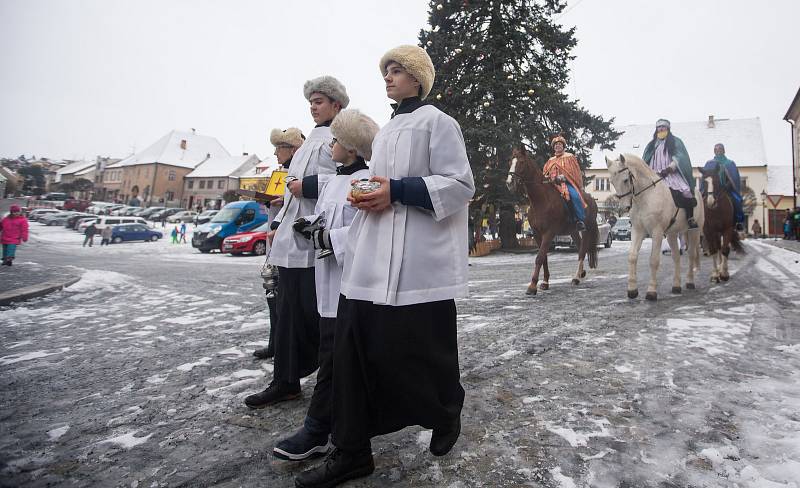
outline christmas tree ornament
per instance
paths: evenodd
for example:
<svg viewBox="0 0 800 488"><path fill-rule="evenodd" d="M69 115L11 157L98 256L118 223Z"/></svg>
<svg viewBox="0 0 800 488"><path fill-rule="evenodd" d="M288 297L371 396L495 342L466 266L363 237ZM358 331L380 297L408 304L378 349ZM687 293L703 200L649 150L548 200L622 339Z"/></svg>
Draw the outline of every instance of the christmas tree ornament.
<svg viewBox="0 0 800 488"><path fill-rule="evenodd" d="M441 100L442 99L442 95L441 94L437 94L436 97L437 100Z"/></svg>
<svg viewBox="0 0 800 488"><path fill-rule="evenodd" d="M490 106L490 102L487 101L483 103L483 105L486 109L487 108Z"/></svg>
<svg viewBox="0 0 800 488"><path fill-rule="evenodd" d="M529 97L530 96L534 95L535 91L533 89L529 89L527 93L528 93Z"/></svg>
<svg viewBox="0 0 800 488"><path fill-rule="evenodd" d="M462 49L458 48L457 48L453 51L457 54L460 54L462 51Z"/></svg>
<svg viewBox="0 0 800 488"><path fill-rule="evenodd" d="M442 4L438 4L436 7L437 10L440 11L443 9L443 5Z"/></svg>

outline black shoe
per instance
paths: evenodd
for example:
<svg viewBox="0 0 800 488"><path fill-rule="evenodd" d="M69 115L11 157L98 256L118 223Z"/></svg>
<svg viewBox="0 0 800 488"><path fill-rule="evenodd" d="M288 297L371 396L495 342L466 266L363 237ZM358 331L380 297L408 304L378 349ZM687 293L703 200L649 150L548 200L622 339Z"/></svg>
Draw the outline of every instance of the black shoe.
<svg viewBox="0 0 800 488"><path fill-rule="evenodd" d="M576 223L576 227L578 231L585 231L586 229L586 227L583 221L577 221Z"/></svg>
<svg viewBox="0 0 800 488"><path fill-rule="evenodd" d="M301 473L295 478L295 486L299 488L331 488L349 480L367 476L374 471L374 463L370 447L357 451L344 451L335 447L322 464L316 467Z"/></svg>
<svg viewBox="0 0 800 488"><path fill-rule="evenodd" d="M280 459L291 461L299 461L326 454L330 448L329 436L327 433L320 435L315 435L311 433L304 427L291 436L278 442L273 449L273 455Z"/></svg>
<svg viewBox="0 0 800 488"><path fill-rule="evenodd" d="M257 394L251 395L245 398L244 402L249 408L256 409L264 408L268 406L281 402L295 399L301 396L300 384L290 385L285 383L273 382L263 391Z"/></svg>
<svg viewBox="0 0 800 488"><path fill-rule="evenodd" d="M450 451L457 441L460 435L461 427L460 416L456 419L456 423L447 429L434 429L432 435L429 447L431 453L436 456L444 456Z"/></svg>
<svg viewBox="0 0 800 488"><path fill-rule="evenodd" d="M690 218L689 220L688 218L688 228L691 229L697 229L698 227L698 225L695 219L694 218Z"/></svg>
<svg viewBox="0 0 800 488"><path fill-rule="evenodd" d="M269 359L274 357L274 348L265 347L265 348L258 349L253 352L253 356L259 359Z"/></svg>

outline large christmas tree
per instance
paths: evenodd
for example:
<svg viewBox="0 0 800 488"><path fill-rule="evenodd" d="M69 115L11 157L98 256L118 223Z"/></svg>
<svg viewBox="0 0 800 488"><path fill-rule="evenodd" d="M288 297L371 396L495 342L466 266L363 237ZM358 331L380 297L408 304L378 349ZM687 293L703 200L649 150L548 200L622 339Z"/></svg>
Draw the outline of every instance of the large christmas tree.
<svg viewBox="0 0 800 488"><path fill-rule="evenodd" d="M568 150L576 154L582 165L588 165L590 152L596 146L610 150L620 134L611 128L612 120L591 114L564 94L569 78L568 62L574 58L569 54L576 44L574 29L565 29L553 18L567 6L564 0L435 0L430 3L429 26L419 34L420 45L427 50L436 68L436 79L430 98L435 105L455 118L462 128L476 183L476 198L500 208L519 202L519 197L509 193L505 184L512 147L524 143L541 165L550 156L549 139L555 134L562 133L569 141Z"/></svg>

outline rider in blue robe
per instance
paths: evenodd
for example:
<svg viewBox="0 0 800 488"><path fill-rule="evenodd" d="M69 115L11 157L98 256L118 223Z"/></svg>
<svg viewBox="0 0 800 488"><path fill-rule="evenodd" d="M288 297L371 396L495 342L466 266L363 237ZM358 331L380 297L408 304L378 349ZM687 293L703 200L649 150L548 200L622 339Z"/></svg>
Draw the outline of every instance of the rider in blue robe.
<svg viewBox="0 0 800 488"><path fill-rule="evenodd" d="M722 188L726 190L731 197L734 208L734 222L738 230L742 230L744 221L743 200L741 193L741 181L739 172L735 162L729 159L725 155L725 149L723 144L719 143L714 146L714 158L706 162L703 172L708 173L714 172L719 168L719 175ZM705 190L705 179L700 189Z"/></svg>

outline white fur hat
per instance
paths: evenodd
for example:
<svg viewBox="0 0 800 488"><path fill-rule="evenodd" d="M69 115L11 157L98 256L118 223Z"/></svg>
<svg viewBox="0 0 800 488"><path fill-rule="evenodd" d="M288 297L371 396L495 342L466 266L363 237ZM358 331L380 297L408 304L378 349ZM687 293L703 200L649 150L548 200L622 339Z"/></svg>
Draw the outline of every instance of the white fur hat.
<svg viewBox="0 0 800 488"><path fill-rule="evenodd" d="M411 45L402 45L387 51L380 60L379 67L382 76L384 75L388 64L393 61L398 63L418 81L420 82L422 91L421 95L421 99L425 99L432 89L435 77L435 69L431 59L427 52L423 49L417 46Z"/></svg>
<svg viewBox="0 0 800 488"><path fill-rule="evenodd" d="M346 108L348 106L350 99L343 84L333 76L325 75L306 81L303 88L305 99L310 100L312 93L320 93L325 95L341 104L342 108Z"/></svg>
<svg viewBox="0 0 800 488"><path fill-rule="evenodd" d="M270 141L273 146L284 145L288 145L296 148L301 146L304 140L304 137L300 129L292 127L284 130L278 129L272 129L270 136Z"/></svg>
<svg viewBox="0 0 800 488"><path fill-rule="evenodd" d="M368 116L355 109L341 111L334 119L330 127L332 135L336 138L338 143L349 150L354 150L366 160L370 160L372 155L372 143L375 136L380 128L376 122Z"/></svg>

